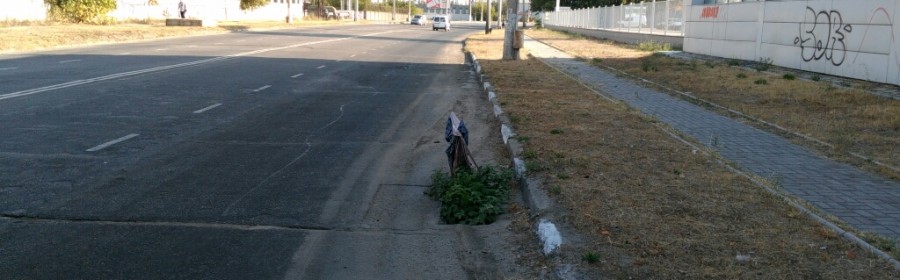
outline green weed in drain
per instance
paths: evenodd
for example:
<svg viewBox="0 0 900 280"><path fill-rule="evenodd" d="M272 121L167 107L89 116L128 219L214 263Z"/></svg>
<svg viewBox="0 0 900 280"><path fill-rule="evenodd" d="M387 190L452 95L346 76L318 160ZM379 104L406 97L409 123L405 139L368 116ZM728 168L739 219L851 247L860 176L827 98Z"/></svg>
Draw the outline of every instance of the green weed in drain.
<svg viewBox="0 0 900 280"><path fill-rule="evenodd" d="M432 175L433 185L425 194L441 202L440 217L449 224L489 224L496 220L496 217L504 212L503 205L507 199L509 184L513 177L511 169L483 166L475 171L461 169L451 176L438 170Z"/></svg>
<svg viewBox="0 0 900 280"><path fill-rule="evenodd" d="M587 252L582 256L582 260L592 264L598 262L600 257L598 256L600 255L594 252Z"/></svg>

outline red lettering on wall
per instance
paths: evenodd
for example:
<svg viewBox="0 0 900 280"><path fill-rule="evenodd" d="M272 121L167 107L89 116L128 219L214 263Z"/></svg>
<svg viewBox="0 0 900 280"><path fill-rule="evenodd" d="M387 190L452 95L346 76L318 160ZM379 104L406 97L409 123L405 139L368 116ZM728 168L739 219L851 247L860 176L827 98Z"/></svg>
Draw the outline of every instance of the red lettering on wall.
<svg viewBox="0 0 900 280"><path fill-rule="evenodd" d="M719 8L718 6L714 7L706 7L702 10L701 17L702 18L717 18L718 14Z"/></svg>

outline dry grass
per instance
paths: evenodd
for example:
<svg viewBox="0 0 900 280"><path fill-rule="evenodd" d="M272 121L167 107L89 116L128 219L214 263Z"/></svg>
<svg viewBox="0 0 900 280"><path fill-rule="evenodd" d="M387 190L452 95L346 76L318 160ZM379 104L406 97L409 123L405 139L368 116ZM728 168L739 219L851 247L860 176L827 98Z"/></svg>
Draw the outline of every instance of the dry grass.
<svg viewBox="0 0 900 280"><path fill-rule="evenodd" d="M517 132L525 147L524 155L532 175L545 178L544 186L567 211L567 222L575 226L586 240L566 249L563 255L570 262L578 262L587 275L598 275L602 278L672 279L714 278L719 279L751 278L762 279L893 279L900 276L884 262L861 251L744 178L730 172L710 157L674 140L660 129L656 121L622 105L610 103L584 87L571 87L574 81L536 60L500 61L500 34L472 36L467 42L467 49L478 56ZM595 252L600 260L591 264L582 257Z"/></svg>
<svg viewBox="0 0 900 280"><path fill-rule="evenodd" d="M0 53L40 50L66 46L74 46L121 42L167 37L204 34L211 34L252 29L279 28L322 25L347 24L334 21L308 21L296 22L289 25L283 22L273 21L233 21L219 22L219 27L166 27L164 21L148 21L124 23L108 25L68 24L57 24L50 22L6 22L0 26L0 35L4 40L0 41Z"/></svg>
<svg viewBox="0 0 900 280"><path fill-rule="evenodd" d="M615 68L683 92L689 92L698 97L754 117L812 137L833 145L835 149L825 152L834 158L862 166L891 178L900 179L900 173L892 170L856 160L848 156L846 152L854 152L895 167L900 167L900 118L900 101L871 94L867 91L876 85L855 80L851 87L834 86L832 82L801 79L785 79L782 74L772 74L742 67L731 67L727 61L690 61L639 51L635 47L544 30L529 30L528 35L579 57L589 58L592 63ZM809 141L801 144L813 146Z"/></svg>

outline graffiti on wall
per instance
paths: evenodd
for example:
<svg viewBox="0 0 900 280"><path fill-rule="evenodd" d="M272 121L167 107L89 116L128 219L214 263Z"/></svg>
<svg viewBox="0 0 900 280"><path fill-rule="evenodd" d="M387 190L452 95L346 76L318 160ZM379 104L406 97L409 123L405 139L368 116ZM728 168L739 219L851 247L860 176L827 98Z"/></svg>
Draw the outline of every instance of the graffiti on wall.
<svg viewBox="0 0 900 280"><path fill-rule="evenodd" d="M853 27L849 24L845 24L839 11L834 10L826 11L825 10L817 11L810 7L806 7L807 15L811 15L814 20L812 23L800 22L798 35L794 40L794 44L799 46L801 50L801 57L805 62L816 61L824 59L831 62L834 66L839 66L844 62L847 50L845 40L846 36L853 31Z"/></svg>
<svg viewBox="0 0 900 280"><path fill-rule="evenodd" d="M701 18L716 18L718 17L719 7L717 6L715 7L705 7L701 12Z"/></svg>

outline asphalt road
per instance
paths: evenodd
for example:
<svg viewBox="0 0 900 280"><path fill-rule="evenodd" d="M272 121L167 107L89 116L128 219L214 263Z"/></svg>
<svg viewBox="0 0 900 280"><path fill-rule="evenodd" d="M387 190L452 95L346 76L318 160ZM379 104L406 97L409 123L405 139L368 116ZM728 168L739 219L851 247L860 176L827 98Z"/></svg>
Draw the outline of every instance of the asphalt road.
<svg viewBox="0 0 900 280"><path fill-rule="evenodd" d="M459 226L441 225L437 215L438 205L423 195L433 170L445 168L443 125L450 110L462 110L467 122L479 124L478 86L461 53L461 40L480 26L457 26L450 32L433 32L430 28L401 25L353 25L251 32L181 38L0 56L0 275L0 279L455 279L497 276L497 251L483 249L477 256L462 256L488 246L497 235Z"/></svg>

